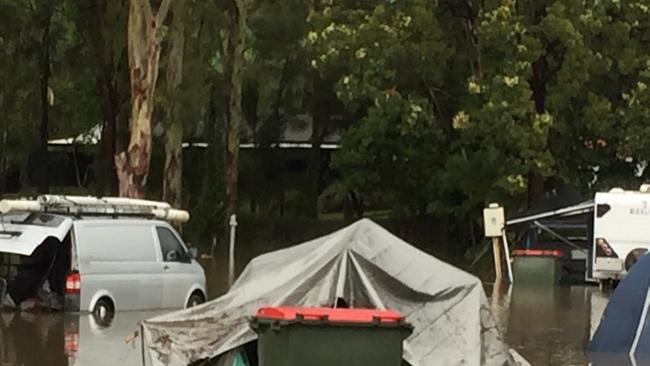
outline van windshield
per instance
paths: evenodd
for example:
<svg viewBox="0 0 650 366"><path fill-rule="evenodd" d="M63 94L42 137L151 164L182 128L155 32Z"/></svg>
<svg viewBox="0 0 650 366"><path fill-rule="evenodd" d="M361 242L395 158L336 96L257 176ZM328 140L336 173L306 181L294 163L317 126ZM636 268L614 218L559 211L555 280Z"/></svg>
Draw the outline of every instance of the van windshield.
<svg viewBox="0 0 650 366"><path fill-rule="evenodd" d="M0 224L33 225L47 227L59 227L64 221L66 217L46 213L42 213L9 213L0 215Z"/></svg>

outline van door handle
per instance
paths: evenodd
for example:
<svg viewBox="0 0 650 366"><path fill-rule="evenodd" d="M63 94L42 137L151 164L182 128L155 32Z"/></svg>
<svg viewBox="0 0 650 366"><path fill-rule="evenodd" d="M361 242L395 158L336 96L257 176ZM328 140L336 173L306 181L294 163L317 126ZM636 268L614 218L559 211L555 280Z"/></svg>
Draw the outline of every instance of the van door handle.
<svg viewBox="0 0 650 366"><path fill-rule="evenodd" d="M163 268L164 271L167 271L171 268L167 265L164 265Z"/></svg>

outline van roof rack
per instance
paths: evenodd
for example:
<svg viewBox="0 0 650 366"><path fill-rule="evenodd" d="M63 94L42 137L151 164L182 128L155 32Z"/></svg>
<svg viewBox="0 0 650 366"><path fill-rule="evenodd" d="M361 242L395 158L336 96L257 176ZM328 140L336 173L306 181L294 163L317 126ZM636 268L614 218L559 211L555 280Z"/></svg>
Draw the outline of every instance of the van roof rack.
<svg viewBox="0 0 650 366"><path fill-rule="evenodd" d="M165 202L117 197L68 196L64 195L41 195L34 199L27 199L11 200L5 199L0 201L0 213L17 212L43 212L78 215L111 216L133 216L154 218L172 222L183 223L189 221L189 214L186 210L175 209Z"/></svg>

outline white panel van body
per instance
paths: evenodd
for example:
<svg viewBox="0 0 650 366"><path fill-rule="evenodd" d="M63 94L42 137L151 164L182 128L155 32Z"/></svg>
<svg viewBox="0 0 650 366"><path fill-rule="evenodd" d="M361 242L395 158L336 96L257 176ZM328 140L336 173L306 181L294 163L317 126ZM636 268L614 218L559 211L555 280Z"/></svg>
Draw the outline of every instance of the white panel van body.
<svg viewBox="0 0 650 366"><path fill-rule="evenodd" d="M45 239L57 238L61 245L56 266L61 275L64 310L86 312L185 308L203 302L207 297L204 271L191 254L173 227L166 222L141 218L84 217L59 215L46 213L31 213L20 215L12 214L0 215L0 252L30 256Z"/></svg>

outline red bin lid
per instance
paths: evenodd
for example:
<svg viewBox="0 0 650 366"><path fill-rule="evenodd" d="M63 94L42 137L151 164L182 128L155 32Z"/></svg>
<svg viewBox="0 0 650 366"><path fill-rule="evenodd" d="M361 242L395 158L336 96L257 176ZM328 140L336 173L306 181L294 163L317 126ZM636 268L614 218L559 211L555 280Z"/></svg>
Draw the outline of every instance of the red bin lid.
<svg viewBox="0 0 650 366"><path fill-rule="evenodd" d="M563 257L563 252L558 249L517 249L512 252L512 256L544 256L559 257Z"/></svg>
<svg viewBox="0 0 650 366"><path fill-rule="evenodd" d="M299 316L306 320L323 320L326 316L329 321L339 322L360 323L372 323L376 318L381 322L399 322L403 318L398 312L390 310L366 309L352 308L354 309L342 308L302 307L263 307L257 310L258 318L266 318L282 320L296 320Z"/></svg>

